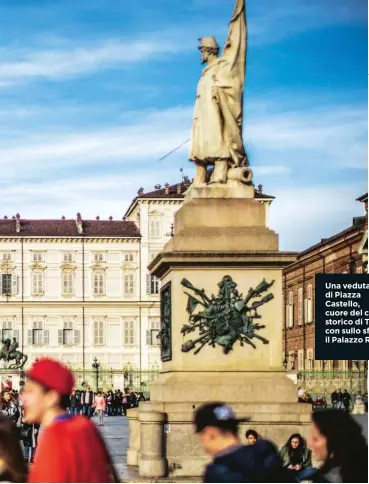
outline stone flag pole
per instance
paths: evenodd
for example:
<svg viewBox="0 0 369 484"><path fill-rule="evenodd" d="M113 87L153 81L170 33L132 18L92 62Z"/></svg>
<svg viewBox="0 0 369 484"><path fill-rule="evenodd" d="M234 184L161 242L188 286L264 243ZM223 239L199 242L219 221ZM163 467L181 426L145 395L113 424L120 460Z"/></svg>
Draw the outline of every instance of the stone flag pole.
<svg viewBox="0 0 369 484"><path fill-rule="evenodd" d="M218 45L214 37L201 37L200 48L204 68L198 87L194 117L190 158L196 165L195 180L186 193L185 202L175 216L174 235L149 267L150 272L161 279L161 326L160 335L162 369L151 389L151 400L128 412L130 431L130 445L127 457L127 464L137 466L141 477L200 477L208 460L199 444L192 425L193 411L202 403L212 401L224 401L231 405L239 415L249 417L249 426L281 446L293 432L305 434L311 406L297 403L297 387L286 376L283 366L282 338L283 318L282 269L296 260L296 253L279 251L278 235L268 227L268 209L273 198L255 189L242 139L242 103L245 75L246 51L246 25L245 0L236 0L225 47L220 58Z"/></svg>

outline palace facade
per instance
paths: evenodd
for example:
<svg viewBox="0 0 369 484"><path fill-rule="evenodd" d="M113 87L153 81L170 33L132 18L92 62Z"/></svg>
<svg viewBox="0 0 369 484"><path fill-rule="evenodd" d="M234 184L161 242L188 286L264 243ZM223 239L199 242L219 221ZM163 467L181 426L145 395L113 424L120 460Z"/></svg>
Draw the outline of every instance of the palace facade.
<svg viewBox="0 0 369 484"><path fill-rule="evenodd" d="M37 358L46 355L60 359L77 373L79 382L94 381L93 361L98 358L101 386L114 382L114 386L119 388L128 383L138 386L160 370L160 353L157 336L160 327L159 306L159 281L148 273L147 265L160 252L171 235L174 213L182 206L186 184L177 185L156 185L154 191L146 193L141 188L122 220L102 220L98 217L94 220L86 220L79 213L74 221L63 217L57 220L27 220L18 215L0 220L0 328L2 340L15 337L19 343L19 349L28 356L27 366ZM137 378L132 382L132 373Z"/></svg>

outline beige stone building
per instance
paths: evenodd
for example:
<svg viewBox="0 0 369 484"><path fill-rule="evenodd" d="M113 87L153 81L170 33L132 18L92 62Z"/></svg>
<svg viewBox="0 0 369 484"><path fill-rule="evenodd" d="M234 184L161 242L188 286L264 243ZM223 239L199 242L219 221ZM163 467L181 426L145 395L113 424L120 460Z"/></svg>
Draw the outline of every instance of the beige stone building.
<svg viewBox="0 0 369 484"><path fill-rule="evenodd" d="M80 383L86 379L94 386L95 376L91 367L95 357L100 363L100 386L122 388L127 382L138 387L142 381L148 385L161 366L157 335L159 328L159 281L148 273L147 266L170 237L174 214L183 202L184 184L170 186L166 184L162 189L158 184L150 193L140 189L122 220L86 220L79 213L75 219L29 220L18 215L0 220L0 328L2 340L15 337L19 342L19 347L29 358L26 366L40 356L49 355L58 358L74 369Z"/></svg>

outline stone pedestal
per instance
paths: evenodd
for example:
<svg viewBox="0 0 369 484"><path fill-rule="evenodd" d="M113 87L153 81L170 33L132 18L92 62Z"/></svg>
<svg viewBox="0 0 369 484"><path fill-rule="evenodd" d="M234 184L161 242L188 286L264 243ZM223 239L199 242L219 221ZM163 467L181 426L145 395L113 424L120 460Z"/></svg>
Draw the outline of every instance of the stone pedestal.
<svg viewBox="0 0 369 484"><path fill-rule="evenodd" d="M192 425L193 411L204 402L223 401L231 405L239 416L249 417L249 422L241 428L242 439L247 428L254 428L263 436L281 446L293 432L306 433L312 407L297 403L297 387L286 375L282 365L283 357L282 336L283 320L282 269L296 260L296 254L278 251L278 235L267 226L267 205L253 198L254 190L237 182L230 186L216 186L192 187L187 194L185 202L175 217L175 233L162 252L150 265L151 273L161 278L162 287L170 287L171 309L171 356L165 361L160 375L151 387L151 401L140 404L137 416L130 410L130 462L134 463L136 456L141 476L160 476L166 466L171 477L201 476L208 459L200 447ZM274 281L268 292L275 296L259 309L261 327L257 332L265 341L253 338L254 347L237 341L226 355L221 345L204 345L197 355L194 351L182 352L182 345L190 340L196 340L198 332L183 336L181 328L190 322L187 310L188 290L181 283L184 278L210 296L219 294L219 284L227 274L237 285L237 290L245 297L250 288L256 288L264 278L268 283ZM167 431L163 435L164 424Z"/></svg>

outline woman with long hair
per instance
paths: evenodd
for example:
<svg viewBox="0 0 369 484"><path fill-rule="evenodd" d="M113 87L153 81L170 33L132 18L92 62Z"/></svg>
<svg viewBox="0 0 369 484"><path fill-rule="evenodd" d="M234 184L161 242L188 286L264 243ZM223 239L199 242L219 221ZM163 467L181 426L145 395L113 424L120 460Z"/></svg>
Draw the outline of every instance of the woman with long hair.
<svg viewBox="0 0 369 484"><path fill-rule="evenodd" d="M290 472L296 476L302 471L308 468L312 467L311 454L311 450L307 448L306 442L300 434L296 433L291 435L286 443L282 448L280 452L284 467L288 469Z"/></svg>
<svg viewBox="0 0 369 484"><path fill-rule="evenodd" d="M348 413L338 409L329 409L314 412L312 415L312 423L309 444L313 452L315 458L322 463L320 473L327 482L368 483L368 447L360 426Z"/></svg>
<svg viewBox="0 0 369 484"><path fill-rule="evenodd" d="M0 415L0 482L10 482L18 483L27 482L27 467L24 461L23 453L20 445L18 432L14 423L7 417L3 415Z"/></svg>

